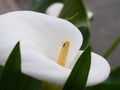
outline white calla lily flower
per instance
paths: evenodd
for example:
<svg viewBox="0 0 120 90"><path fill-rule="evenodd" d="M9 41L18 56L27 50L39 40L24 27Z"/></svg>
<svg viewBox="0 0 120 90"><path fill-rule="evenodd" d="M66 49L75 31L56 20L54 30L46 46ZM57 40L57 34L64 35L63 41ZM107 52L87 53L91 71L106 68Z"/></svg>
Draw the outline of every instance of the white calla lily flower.
<svg viewBox="0 0 120 90"><path fill-rule="evenodd" d="M48 7L46 11L46 14L48 14L52 16L58 17L64 6L64 4L62 3L54 3ZM89 19L91 19L93 17L93 13L90 11L88 11L87 14Z"/></svg>
<svg viewBox="0 0 120 90"><path fill-rule="evenodd" d="M70 74L72 68L73 68L74 64L82 52L83 51L79 51L80 48L82 44L83 39L81 34L79 30L72 24L65 20L57 18L43 14L35 12L29 11L14 11L16 12L11 12L6 14L0 15L0 65L4 65L10 53L14 47L17 42L20 41L21 54L22 64L22 73L26 74L35 78L41 80L49 82L60 85L64 85L67 79ZM86 87L87 86L94 85L103 82L109 75L110 71L110 67L108 63L105 59L98 55L94 53L92 53L92 59L89 76L88 79ZM66 61L64 67L58 64L57 61L59 57L61 49L64 46L63 43L69 43L70 44L68 53Z"/></svg>

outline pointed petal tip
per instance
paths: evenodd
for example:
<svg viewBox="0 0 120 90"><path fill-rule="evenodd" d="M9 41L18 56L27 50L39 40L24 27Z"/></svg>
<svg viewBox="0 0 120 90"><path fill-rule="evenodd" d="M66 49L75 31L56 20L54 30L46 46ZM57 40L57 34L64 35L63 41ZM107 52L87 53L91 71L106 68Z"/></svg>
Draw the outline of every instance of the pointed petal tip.
<svg viewBox="0 0 120 90"><path fill-rule="evenodd" d="M109 77L110 71L111 69L109 64L108 61L101 56L97 54L92 52L92 58L90 72L89 73L87 86L92 86L103 82Z"/></svg>

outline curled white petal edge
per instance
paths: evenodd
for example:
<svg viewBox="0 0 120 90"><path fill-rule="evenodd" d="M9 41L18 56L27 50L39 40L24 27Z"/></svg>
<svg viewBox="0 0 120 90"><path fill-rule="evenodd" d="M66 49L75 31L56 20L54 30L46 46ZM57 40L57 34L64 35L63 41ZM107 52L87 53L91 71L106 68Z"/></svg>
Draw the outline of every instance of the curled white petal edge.
<svg viewBox="0 0 120 90"><path fill-rule="evenodd" d="M104 81L109 77L110 71L110 66L106 59L105 59L101 56L93 52L91 54L91 65L89 74L88 79L86 86L92 86L100 83ZM75 60L72 62L71 63L69 66L69 68L73 68L73 66L76 62L80 56L83 52L84 51L79 51L77 55L76 56Z"/></svg>

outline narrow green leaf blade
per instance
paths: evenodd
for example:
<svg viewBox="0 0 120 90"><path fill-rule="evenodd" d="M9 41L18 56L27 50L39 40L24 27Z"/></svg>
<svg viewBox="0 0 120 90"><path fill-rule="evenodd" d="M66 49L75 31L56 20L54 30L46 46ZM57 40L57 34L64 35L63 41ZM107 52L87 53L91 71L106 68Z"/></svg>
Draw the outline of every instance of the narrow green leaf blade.
<svg viewBox="0 0 120 90"><path fill-rule="evenodd" d="M83 36L83 43L81 49L81 50L85 50L83 49L87 48L85 47L89 45L90 33L90 32L89 28L85 27L80 27L79 29L81 32Z"/></svg>
<svg viewBox="0 0 120 90"><path fill-rule="evenodd" d="M112 44L108 49L103 56L105 57L103 58L108 58L113 51L120 45L120 35Z"/></svg>
<svg viewBox="0 0 120 90"><path fill-rule="evenodd" d="M2 73L0 81L0 90L20 90L20 80L21 66L21 60L20 51L19 42L18 42L11 53L8 59L2 72Z"/></svg>
<svg viewBox="0 0 120 90"><path fill-rule="evenodd" d="M68 79L63 88L63 90L84 90L86 85L87 80L89 72L91 61L91 47L90 46L86 48L86 49L80 57L76 63Z"/></svg>

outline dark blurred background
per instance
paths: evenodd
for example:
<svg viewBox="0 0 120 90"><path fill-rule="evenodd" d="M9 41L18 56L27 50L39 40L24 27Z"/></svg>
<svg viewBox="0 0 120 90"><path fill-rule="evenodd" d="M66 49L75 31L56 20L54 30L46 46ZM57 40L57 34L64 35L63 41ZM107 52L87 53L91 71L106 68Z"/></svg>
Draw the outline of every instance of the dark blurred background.
<svg viewBox="0 0 120 90"><path fill-rule="evenodd" d="M91 24L91 42L93 47L93 51L101 55L103 55L105 52L114 41L115 41L118 36L120 36L120 0L85 0L85 2L87 6L87 8L93 12L94 14L94 18ZM33 3L33 0L0 0L0 14L2 14L10 11L21 10L29 10L31 7ZM120 45L119 45L110 56L108 59L112 67L113 68L119 66L120 66Z"/></svg>

